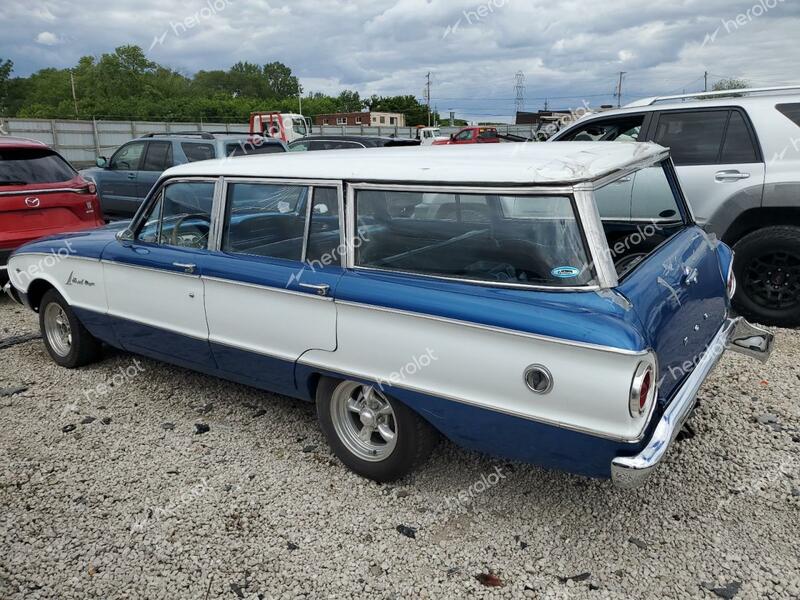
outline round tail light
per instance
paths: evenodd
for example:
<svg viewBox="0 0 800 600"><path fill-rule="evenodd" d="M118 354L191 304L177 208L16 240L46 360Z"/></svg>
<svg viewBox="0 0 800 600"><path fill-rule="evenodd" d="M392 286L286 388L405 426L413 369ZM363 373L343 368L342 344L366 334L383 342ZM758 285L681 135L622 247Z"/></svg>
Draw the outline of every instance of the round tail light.
<svg viewBox="0 0 800 600"><path fill-rule="evenodd" d="M727 288L727 293L729 298L733 300L736 290L736 280L733 269L732 263L729 268L726 286Z"/></svg>
<svg viewBox="0 0 800 600"><path fill-rule="evenodd" d="M640 363L634 375L630 392L629 405L629 410L632 417L637 418L646 414L655 396L654 374L653 367L647 363Z"/></svg>

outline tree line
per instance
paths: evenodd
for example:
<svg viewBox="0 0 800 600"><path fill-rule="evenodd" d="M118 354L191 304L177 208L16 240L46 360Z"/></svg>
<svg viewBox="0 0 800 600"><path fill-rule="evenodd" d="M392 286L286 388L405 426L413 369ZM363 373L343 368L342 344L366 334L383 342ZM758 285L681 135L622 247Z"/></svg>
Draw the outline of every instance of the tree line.
<svg viewBox="0 0 800 600"><path fill-rule="evenodd" d="M26 77L13 77L13 61L0 58L0 116L27 118L183 121L246 122L253 111L298 112L302 87L289 67L278 61L260 65L248 62L238 62L226 70L202 70L190 76L149 60L140 46L126 45L98 57L85 56L71 69L44 68ZM404 113L409 126L427 124L427 108L412 95L361 97L357 91L343 90L337 97L313 91L302 96L302 109L305 116L337 112L352 112L364 109Z"/></svg>

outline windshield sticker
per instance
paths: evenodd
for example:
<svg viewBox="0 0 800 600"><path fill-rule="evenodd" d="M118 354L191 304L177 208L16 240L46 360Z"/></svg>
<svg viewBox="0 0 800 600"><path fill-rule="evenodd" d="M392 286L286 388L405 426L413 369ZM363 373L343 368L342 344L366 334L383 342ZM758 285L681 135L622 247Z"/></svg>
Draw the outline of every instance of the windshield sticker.
<svg viewBox="0 0 800 600"><path fill-rule="evenodd" d="M551 270L551 274L555 277L563 279L576 277L580 275L581 271L580 269L575 267L569 266L561 266L555 268Z"/></svg>

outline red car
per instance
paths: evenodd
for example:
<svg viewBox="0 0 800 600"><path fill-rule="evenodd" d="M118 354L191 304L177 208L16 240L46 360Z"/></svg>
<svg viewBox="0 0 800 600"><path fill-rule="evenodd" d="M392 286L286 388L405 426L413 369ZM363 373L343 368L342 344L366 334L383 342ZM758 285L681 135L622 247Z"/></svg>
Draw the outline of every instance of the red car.
<svg viewBox="0 0 800 600"><path fill-rule="evenodd" d="M433 145L473 144L476 143L500 143L499 139L497 129L493 127L468 126L451 135L449 139L437 140L433 142Z"/></svg>
<svg viewBox="0 0 800 600"><path fill-rule="evenodd" d="M40 141L2 136L0 140L0 279L4 284L7 279L6 263L12 251L23 244L43 236L104 226L103 216L96 193L95 185L84 180L65 159Z"/></svg>

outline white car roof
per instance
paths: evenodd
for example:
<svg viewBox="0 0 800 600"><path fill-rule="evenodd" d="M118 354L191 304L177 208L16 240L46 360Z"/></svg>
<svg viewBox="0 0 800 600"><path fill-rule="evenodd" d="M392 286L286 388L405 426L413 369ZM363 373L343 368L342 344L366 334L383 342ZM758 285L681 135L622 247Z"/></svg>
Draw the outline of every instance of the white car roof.
<svg viewBox="0 0 800 600"><path fill-rule="evenodd" d="M667 149L652 143L611 142L514 143L396 147L321 151L247 156L195 162L173 167L164 172L163 177L198 176L263 177L360 181L394 181L428 183L465 183L526 185L562 183L571 184L598 179L614 172L639 163L655 162L666 155Z"/></svg>

